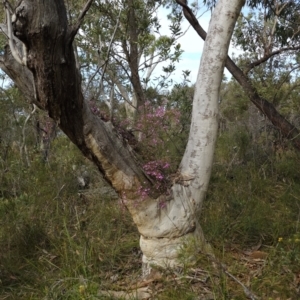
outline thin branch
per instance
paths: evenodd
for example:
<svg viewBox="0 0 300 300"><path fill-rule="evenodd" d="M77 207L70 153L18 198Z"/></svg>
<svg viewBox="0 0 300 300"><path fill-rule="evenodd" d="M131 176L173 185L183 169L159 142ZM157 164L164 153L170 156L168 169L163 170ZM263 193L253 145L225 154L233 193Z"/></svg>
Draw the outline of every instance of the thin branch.
<svg viewBox="0 0 300 300"><path fill-rule="evenodd" d="M7 8L12 15L14 12L13 6L11 4L8 0L4 0L2 1L4 6L6 7L4 8Z"/></svg>
<svg viewBox="0 0 300 300"><path fill-rule="evenodd" d="M120 83L116 82L114 82L117 86L118 89L116 90L118 94L122 97L125 102L133 108L135 108L132 104L129 98L128 94L125 90L125 89Z"/></svg>
<svg viewBox="0 0 300 300"><path fill-rule="evenodd" d="M156 66L157 66L158 62L155 64L153 64L154 56L154 52L152 52L150 59L149 69L148 67L146 78L145 76L146 82L149 79ZM144 62L144 63L146 67L146 62Z"/></svg>
<svg viewBox="0 0 300 300"><path fill-rule="evenodd" d="M292 46L291 47L287 47L279 49L268 54L263 56L262 58L247 65L247 67L244 71L245 74L248 74L250 70L259 65L265 62L272 57L283 52L290 51L295 51L300 49L300 46L295 46L297 47Z"/></svg>
<svg viewBox="0 0 300 300"><path fill-rule="evenodd" d="M113 121L114 111L114 84L112 84L112 87L110 92L110 96L109 103L107 103L109 101L106 101L106 105L107 104L110 110L110 119L111 123Z"/></svg>
<svg viewBox="0 0 300 300"><path fill-rule="evenodd" d="M107 65L112 47L113 42L117 29L119 26L121 11L120 9L116 25L112 36L110 42L108 49L106 58L104 62L100 65L100 63L95 72L89 80L87 85L85 89L85 93L86 93L89 87L89 86L96 75L100 70L103 66L104 68L102 72L100 82L99 89L101 92L104 76L104 75L106 71ZM100 45L99 46L101 50L101 40L99 37L99 41Z"/></svg>
<svg viewBox="0 0 300 300"><path fill-rule="evenodd" d="M278 17L276 14L273 26L271 32L268 45L267 48L269 50L271 48L273 40L274 40L274 35L278 21Z"/></svg>
<svg viewBox="0 0 300 300"><path fill-rule="evenodd" d="M25 120L22 130L22 144L20 148L21 156L22 157L23 150L24 150L27 163L28 166L30 166L30 162L28 158L27 148L26 147L25 143L26 139L25 134L26 126L29 120L35 112L37 108L38 107L34 104L33 103L33 108L32 110Z"/></svg>
<svg viewBox="0 0 300 300"><path fill-rule="evenodd" d="M259 299L250 289L237 278L229 272L227 270L226 266L219 261L218 259L211 255L207 255L208 258L219 267L219 270L223 272L228 276L238 283L238 284L242 286L244 292L247 298L251 300L255 300Z"/></svg>
<svg viewBox="0 0 300 300"><path fill-rule="evenodd" d="M78 18L76 26L78 31L78 29L79 29L87 12L89 9L93 1L94 0L88 0L88 1L84 7Z"/></svg>
<svg viewBox="0 0 300 300"><path fill-rule="evenodd" d="M120 67L124 72L127 76L129 79L130 77L130 75L127 69L122 63L120 60L118 60L114 55L113 57L117 65L120 66ZM119 55L115 53L114 53L117 57Z"/></svg>
<svg viewBox="0 0 300 300"><path fill-rule="evenodd" d="M63 184L57 193L57 195L52 199L54 200L58 199L59 196L61 192L64 188L66 184Z"/></svg>
<svg viewBox="0 0 300 300"><path fill-rule="evenodd" d="M81 26L85 16L92 4L93 0L88 0L80 14L75 25L73 25L69 36L69 43L73 42L74 38L78 31L80 27Z"/></svg>
<svg viewBox="0 0 300 300"><path fill-rule="evenodd" d="M300 24L300 23L292 21L283 17L280 18L287 22L291 24L299 26ZM269 7L272 11L275 14L273 15L277 15L277 13L272 6L272 2L271 4L270 0L266 0L267 3ZM287 1L286 4L292 3L292 1ZM279 13L281 13L281 10L286 6L284 5L282 9L279 10Z"/></svg>
<svg viewBox="0 0 300 300"><path fill-rule="evenodd" d="M120 8L119 14L118 16L116 25L112 36L110 42L107 53L107 56L105 62L104 68L102 72L102 75L100 81L100 89L102 88L102 84L103 82L104 76L106 69L109 58L109 57L111 50L115 35L119 26L121 13L122 11Z"/></svg>
<svg viewBox="0 0 300 300"><path fill-rule="evenodd" d="M254 300L258 299L256 295L254 295L252 291L245 285L239 280L237 278L227 271L225 267L221 264L222 270L223 268L224 273L230 277L240 285L241 285L245 294L248 299Z"/></svg>
<svg viewBox="0 0 300 300"><path fill-rule="evenodd" d="M97 67L96 71L94 73L90 78L86 86L84 93L84 95L86 94L89 87L89 86L102 67L105 65L105 62L103 63Z"/></svg>
<svg viewBox="0 0 300 300"><path fill-rule="evenodd" d="M293 1L287 1L287 2L282 5L282 6L278 11L278 16L286 6L292 2Z"/></svg>
<svg viewBox="0 0 300 300"><path fill-rule="evenodd" d="M300 28L294 32L290 39L291 42L296 36L297 35L299 34L300 30Z"/></svg>
<svg viewBox="0 0 300 300"><path fill-rule="evenodd" d="M79 71L81 67L80 65L78 51L77 44L74 39L73 45L75 58L76 63L76 67L78 70Z"/></svg>

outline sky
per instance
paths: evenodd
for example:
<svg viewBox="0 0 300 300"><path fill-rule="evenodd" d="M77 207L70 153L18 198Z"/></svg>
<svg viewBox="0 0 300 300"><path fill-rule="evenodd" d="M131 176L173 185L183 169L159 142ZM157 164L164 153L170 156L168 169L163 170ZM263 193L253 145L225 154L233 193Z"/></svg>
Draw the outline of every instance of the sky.
<svg viewBox="0 0 300 300"><path fill-rule="evenodd" d="M176 70L172 78L176 82L182 82L182 70L190 70L191 73L189 78L192 84L196 82L203 47L204 43L195 31L184 18L182 25L183 32L187 31L179 40L181 47L184 52L182 55L180 62L176 64ZM170 35L169 27L169 22L167 19L167 15L169 12L169 10L163 9L159 11L158 16L161 26L161 34ZM205 8L201 8L197 14L200 25L207 31L211 15L211 11ZM241 53L231 45L228 51L229 55ZM225 74L227 78L231 77L230 73L225 69ZM154 74L159 74L161 68L158 67Z"/></svg>

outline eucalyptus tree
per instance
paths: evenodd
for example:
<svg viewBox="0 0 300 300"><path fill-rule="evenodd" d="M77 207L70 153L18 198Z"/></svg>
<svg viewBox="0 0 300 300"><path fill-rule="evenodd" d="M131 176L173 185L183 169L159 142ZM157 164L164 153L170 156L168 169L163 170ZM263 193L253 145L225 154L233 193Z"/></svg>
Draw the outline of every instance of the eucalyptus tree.
<svg viewBox="0 0 300 300"><path fill-rule="evenodd" d="M292 114L293 109L291 103L295 94L299 88L299 73L300 69L299 60L299 53L300 45L299 41L300 31L300 15L298 12L300 7L300 3L293 1L279 1L275 0L270 2L261 10L257 11L253 10L246 14L242 14L239 18L233 38L233 43L245 52L238 57L238 63L244 72L252 82L262 96L272 103L279 111L284 112L287 116ZM287 107L287 104L291 108L288 110L282 110L283 107Z"/></svg>
<svg viewBox="0 0 300 300"><path fill-rule="evenodd" d="M66 8L63 0L21 0L15 9L11 9L6 1L7 26L1 24L2 31L6 33L9 43L0 59L0 67L8 74L25 96L41 109L46 111L68 137L97 167L109 184L113 186L130 212L140 234L140 244L143 255L143 264L147 272L152 264L172 267L180 264L178 254L185 245L195 245L195 251L205 250L207 246L198 220L202 202L206 192L210 176L218 125L218 107L219 91L229 44L236 20L244 3L244 0L219 0L213 12L203 52L193 100L191 127L186 149L176 174L165 180L163 189L156 189L157 184L162 180L154 166L150 173L145 169L135 152L117 132L112 122L105 122L92 112L83 94L81 82L82 78L73 45L74 39L80 28L84 17L93 1L89 0L75 22L69 23ZM137 46L130 36L125 37L126 48L132 51ZM128 9L132 13L132 1L126 1Z"/></svg>
<svg viewBox="0 0 300 300"><path fill-rule="evenodd" d="M300 46L298 37L299 35L299 26L298 1L266 1L250 0L246 2L250 8L255 8L256 12L251 12L250 16L246 17L242 16L238 22L238 26L234 36L234 43L246 51L246 56L244 55L240 67L228 56L225 65L228 70L241 86L250 100L273 124L280 132L282 136L288 139L292 142L296 149L300 150L300 139L299 130L282 115L278 112L273 103L257 90L251 78L251 73L254 69L270 60L277 63L282 56L297 57ZM183 11L186 18L190 23L201 38L206 40L206 33L185 0L175 0L179 5L183 7ZM204 1L212 7L216 1ZM255 21L256 14L260 18L259 21ZM291 66L292 71L296 70L295 66Z"/></svg>

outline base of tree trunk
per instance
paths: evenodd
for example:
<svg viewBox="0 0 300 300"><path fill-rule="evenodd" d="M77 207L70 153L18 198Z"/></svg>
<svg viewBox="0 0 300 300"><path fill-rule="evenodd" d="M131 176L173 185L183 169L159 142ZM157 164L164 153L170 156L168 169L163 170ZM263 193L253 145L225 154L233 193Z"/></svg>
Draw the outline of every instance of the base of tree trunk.
<svg viewBox="0 0 300 300"><path fill-rule="evenodd" d="M201 228L198 223L195 230L180 237L168 238L146 238L141 235L140 241L140 245L143 255L142 263L143 261L142 273L144 278L150 274L153 266L161 267L164 269L169 269L180 268L193 265L199 253L213 255L213 251L211 247L205 239Z"/></svg>

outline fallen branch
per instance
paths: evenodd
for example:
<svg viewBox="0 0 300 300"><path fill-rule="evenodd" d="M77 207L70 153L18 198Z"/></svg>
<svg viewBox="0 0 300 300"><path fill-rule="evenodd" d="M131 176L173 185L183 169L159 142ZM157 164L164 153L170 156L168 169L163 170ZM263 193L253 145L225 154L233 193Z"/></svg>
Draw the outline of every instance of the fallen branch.
<svg viewBox="0 0 300 300"><path fill-rule="evenodd" d="M232 279L242 286L244 292L247 298L251 300L257 300L259 299L249 288L233 275L229 272L228 273L227 269L224 264L223 264L214 257L210 255L207 255L209 259L210 260L217 265L222 272L223 272Z"/></svg>

